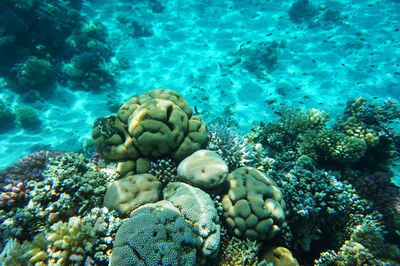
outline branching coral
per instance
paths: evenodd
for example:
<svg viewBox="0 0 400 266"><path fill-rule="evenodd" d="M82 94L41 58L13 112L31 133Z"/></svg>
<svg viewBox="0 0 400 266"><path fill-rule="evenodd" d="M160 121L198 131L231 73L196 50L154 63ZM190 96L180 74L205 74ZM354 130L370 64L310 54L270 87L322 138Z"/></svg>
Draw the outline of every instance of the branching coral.
<svg viewBox="0 0 400 266"><path fill-rule="evenodd" d="M166 186L168 183L177 181L177 166L175 162L173 160L169 159L159 159L155 161L157 162L151 162L150 165L151 169L150 167L149 173L155 176L160 181L163 186Z"/></svg>
<svg viewBox="0 0 400 266"><path fill-rule="evenodd" d="M305 111L299 111L286 107L279 109L280 119L267 125L254 126L251 136L256 142L260 142L264 147L267 155L286 161L292 161L303 155L307 155L319 163L330 164L334 167L345 165L351 164L360 167L383 167L395 156L395 152L398 135L391 129L390 124L395 119L400 117L400 113L394 101L390 100L381 105L367 104L365 99L358 98L349 102L342 116L331 127L327 126L328 115L324 112L313 109Z"/></svg>
<svg viewBox="0 0 400 266"><path fill-rule="evenodd" d="M208 140L207 149L217 152L223 159L227 164L230 170L233 170L237 168L242 166L251 165L254 158L255 152L253 148L250 144L248 140L242 136L232 129L224 126L211 124L207 127L208 131Z"/></svg>
<svg viewBox="0 0 400 266"><path fill-rule="evenodd" d="M367 202L363 200L357 195L351 185L338 181L336 177L326 172L314 169L312 166L297 166L288 173L281 173L276 179L288 206L289 212L286 219L290 230L294 237L291 241L295 241L290 245L294 248L300 248L307 251L312 248L318 248L314 245L314 241L318 243L319 249L325 245L336 245L342 240L341 238L345 233L346 225L352 213L363 213L369 208ZM328 242L321 243L317 241L322 237L331 240Z"/></svg>
<svg viewBox="0 0 400 266"><path fill-rule="evenodd" d="M260 265L257 256L260 246L260 244L255 241L245 240L241 240L233 236L224 235L221 241L221 251L222 249L220 265L226 266L243 265Z"/></svg>
<svg viewBox="0 0 400 266"><path fill-rule="evenodd" d="M16 245L16 249L8 253L5 261L5 265L15 265L21 261L26 265L53 265L61 265L82 264L89 259L88 258L93 251L93 248L97 241L97 229L91 225L85 224L83 220L79 217L72 217L66 222L62 222L60 221L52 225L46 233L41 233L35 236L32 242L25 241L22 245Z"/></svg>

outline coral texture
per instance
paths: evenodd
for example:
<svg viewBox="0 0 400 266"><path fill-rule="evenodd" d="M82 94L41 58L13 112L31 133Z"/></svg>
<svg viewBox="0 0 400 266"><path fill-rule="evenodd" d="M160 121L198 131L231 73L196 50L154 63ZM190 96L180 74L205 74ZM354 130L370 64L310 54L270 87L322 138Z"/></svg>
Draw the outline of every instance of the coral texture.
<svg viewBox="0 0 400 266"><path fill-rule="evenodd" d="M161 184L154 175L146 174L138 174L136 175L132 175L116 181L108 188L106 193L104 197L104 206L111 210L116 210L120 214L128 214L138 207L147 203L151 203L160 200L161 196Z"/></svg>
<svg viewBox="0 0 400 266"><path fill-rule="evenodd" d="M111 256L110 265L191 265L195 265L196 261L196 250L201 244L201 240L197 238L177 208L170 201L158 201L160 202L145 204L133 212L130 219L123 223L116 235L114 243L114 248Z"/></svg>
<svg viewBox="0 0 400 266"><path fill-rule="evenodd" d="M200 238L202 243L201 254L205 256L212 256L216 255L219 249L220 239L220 232L219 217L212 201L209 195L200 189L181 182L172 182L174 183L169 183L163 191L164 199L170 201L174 206L178 208L185 219L190 225L195 235Z"/></svg>
<svg viewBox="0 0 400 266"><path fill-rule="evenodd" d="M254 150L249 143L247 139L240 135L232 129L221 125L212 124L207 127L208 133L208 140L207 149L214 151L220 155L227 164L231 172L238 167L247 166L251 165L255 154Z"/></svg>

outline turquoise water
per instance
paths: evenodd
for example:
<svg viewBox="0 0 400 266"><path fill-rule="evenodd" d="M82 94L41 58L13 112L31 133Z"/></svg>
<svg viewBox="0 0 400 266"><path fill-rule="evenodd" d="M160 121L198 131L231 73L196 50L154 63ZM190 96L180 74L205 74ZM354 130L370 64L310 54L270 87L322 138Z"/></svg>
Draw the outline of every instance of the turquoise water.
<svg viewBox="0 0 400 266"><path fill-rule="evenodd" d="M399 153L400 149L399 124L400 113L396 104L400 99L399 81L400 77L400 1L300 1L216 0L189 1L173 0L119 1L44 1L2 0L0 6L0 164L3 190L0 195L2 216L0 229L2 256L9 257L9 265L58 262L64 265L89 263L107 266L118 228L129 215L116 212L111 214L103 208L103 196L116 180L132 174L153 173L160 182L159 197L153 203L163 199L168 182L183 181L172 167L164 171L167 178L155 173L166 165L156 160L172 160L175 166L196 150L205 148L219 152L231 172L244 165L256 168L276 182L286 206L281 205L286 221L279 224L280 232L270 238L257 238L258 248L245 246L246 235L230 227L227 203L223 199L229 189L229 178L219 187L208 190L200 186L221 210L214 222L221 240L210 256L195 242L190 242L196 255L180 261L172 255L161 264L228 264L227 254L233 258L247 256L247 261L277 262L264 255L274 246L287 247L300 264L353 265L380 263L400 264L400 196ZM196 140L197 146L181 154L179 148L188 133L185 124L173 144L159 143L156 135L142 141L135 130L134 118L124 121L119 110L132 96L171 99L171 91L150 93L159 88L176 91L187 103L164 103L174 110L188 108L179 114L189 119L199 115L208 131L208 140ZM104 139L117 135L125 140L132 138L137 154L121 155L121 151L107 153L107 148L115 147ZM54 232L71 229L80 226L78 240L69 246ZM127 132L115 131L114 120L95 120L117 114ZM38 256L34 259L10 252L25 241L24 250ZM234 234L241 242L235 243L238 250L253 250L247 255L233 253ZM135 168L122 171L120 162L135 161ZM72 246L84 239L88 244L81 250L74 253ZM139 168L138 157L147 159L147 167ZM154 133L162 130L156 127L142 130ZM379 239L382 243L371 246L370 239ZM167 124L172 131L182 125ZM91 138L97 127L100 137ZM45 241L33 240L41 233ZM97 229L100 219L106 228ZM357 262L351 252L360 254ZM155 119L152 112L146 119ZM181 255L182 248L173 251ZM182 214L189 225L191 220ZM0 263L8 261L0 256ZM78 192L79 185L86 190ZM236 264L246 263L237 259Z"/></svg>

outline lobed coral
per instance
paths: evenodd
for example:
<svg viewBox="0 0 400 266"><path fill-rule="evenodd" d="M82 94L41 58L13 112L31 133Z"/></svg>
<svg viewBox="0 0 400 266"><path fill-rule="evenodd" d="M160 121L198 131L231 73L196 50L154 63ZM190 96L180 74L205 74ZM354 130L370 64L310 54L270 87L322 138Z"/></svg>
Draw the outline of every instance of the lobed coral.
<svg viewBox="0 0 400 266"><path fill-rule="evenodd" d="M162 157L170 157L176 161L180 161L197 150L204 146L207 140L207 134L204 121L200 117L192 116L192 110L190 106L182 96L175 92L170 90L158 89L149 92L145 94L137 95L128 100L121 108L117 114L106 120L112 122L102 122L98 119L93 127L92 136L98 152L108 159L113 160L125 160L129 159L132 163L131 167L134 171L138 160L155 159ZM110 137L108 133L114 133ZM147 171L150 166L149 162Z"/></svg>
<svg viewBox="0 0 400 266"><path fill-rule="evenodd" d="M285 213L284 215L285 204L280 191L275 182L269 177L256 169L249 167L241 167L230 173L227 178L229 185L229 191L223 196L222 203L224 210L223 216L228 227L237 237L262 240L273 238L285 224Z"/></svg>

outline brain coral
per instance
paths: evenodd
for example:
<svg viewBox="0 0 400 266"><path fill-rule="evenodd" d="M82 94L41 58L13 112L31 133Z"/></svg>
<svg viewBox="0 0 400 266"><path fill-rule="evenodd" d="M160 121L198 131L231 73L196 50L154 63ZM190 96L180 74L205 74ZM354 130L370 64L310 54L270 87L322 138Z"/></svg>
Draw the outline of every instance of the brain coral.
<svg viewBox="0 0 400 266"><path fill-rule="evenodd" d="M222 202L224 210L223 217L225 218L228 228L230 228L236 236L259 240L272 238L280 229L284 225L285 219L284 211L285 203L282 198L281 192L273 180L254 168L250 167L241 167L230 173L227 178L230 187L228 193L223 197Z"/></svg>
<svg viewBox="0 0 400 266"><path fill-rule="evenodd" d="M195 236L178 209L170 201L158 201L160 202L146 204L136 210L131 214L131 218L124 223L119 229L115 237L114 246L110 260L110 265L149 265L195 265L196 261L196 250L201 244L199 238Z"/></svg>
<svg viewBox="0 0 400 266"><path fill-rule="evenodd" d="M136 95L127 101L120 109L117 114L97 119L93 127L92 136L98 152L108 159L112 160L137 159L143 157L154 159L169 155L176 161L180 161L205 145L207 140L207 133L204 121L200 117L192 116L192 108L181 95L171 90L157 89L144 94Z"/></svg>
<svg viewBox="0 0 400 266"><path fill-rule="evenodd" d="M208 189L217 187L225 181L228 174L228 167L221 157L215 152L207 150L199 150L183 160L179 165L177 170L179 178L183 181L197 187L204 189Z"/></svg>
<svg viewBox="0 0 400 266"><path fill-rule="evenodd" d="M161 195L161 184L155 176L148 174L138 174L136 175L131 175L119 180L115 181L107 191L104 198L104 204L107 208L116 210L119 214L128 214L136 208L146 203L155 202L159 200Z"/></svg>
<svg viewBox="0 0 400 266"><path fill-rule="evenodd" d="M206 256L212 256L218 253L220 242L220 231L219 218L213 202L209 195L200 189L181 182L173 182L168 184L163 191L164 195L164 199L173 203L173 205L179 209L194 232L202 241L201 253Z"/></svg>

